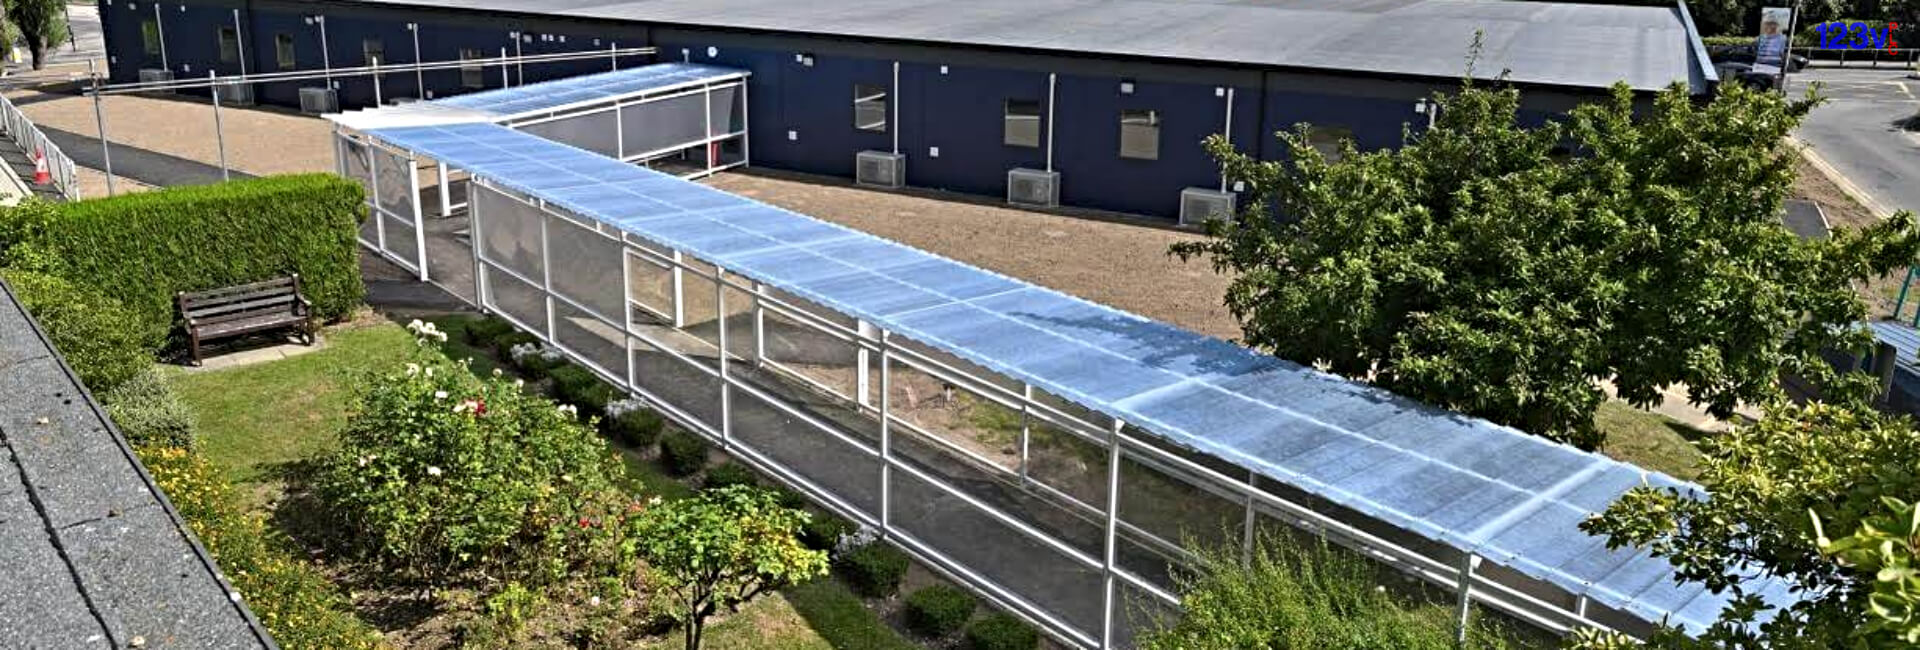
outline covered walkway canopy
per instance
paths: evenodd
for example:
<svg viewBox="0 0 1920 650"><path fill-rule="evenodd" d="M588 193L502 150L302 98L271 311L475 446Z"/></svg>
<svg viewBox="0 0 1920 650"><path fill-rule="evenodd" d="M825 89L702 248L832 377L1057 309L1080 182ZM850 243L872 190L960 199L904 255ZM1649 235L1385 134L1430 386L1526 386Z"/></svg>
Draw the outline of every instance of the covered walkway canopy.
<svg viewBox="0 0 1920 650"><path fill-rule="evenodd" d="M1107 518L1104 560L1095 559L1107 579L1103 624L1073 626L1029 610L1057 633L1088 644L1112 645L1115 579L1167 599L1167 593L1114 562L1122 447L1220 482L1235 481L1250 510L1284 500L1255 480L1278 481L1310 505L1282 504L1295 522L1343 530L1416 575L1457 587L1469 597L1555 629L1592 625L1631 629L1662 620L1697 631L1718 617L1728 597L1676 581L1667 562L1632 549L1610 550L1576 525L1641 483L1697 491L1696 486L1514 430L1434 408L1279 359L862 233L490 122L455 120L446 124L376 127L362 133L393 151L470 171L480 186L636 248L690 256L717 267L716 280L734 274L859 320L863 344L887 350L888 337L903 337L1026 384L1029 403L1036 388L1110 417L1107 503L1093 506ZM598 280L518 278L549 295L544 329L552 332L555 305L600 312L602 321L634 331L630 315L594 306L632 301L604 296L630 281L613 266ZM531 239L516 254L548 274L548 221L512 223L477 214L476 258L503 254L492 239L505 228ZM1250 475L1230 475L1210 465L1168 458L1167 445L1225 461ZM1770 579L1749 585L1778 604L1791 600L1784 584ZM888 417L883 397L880 454L885 455ZM1316 509L1340 513L1329 520L1301 514ZM727 352L725 318L721 316L719 346Z"/></svg>

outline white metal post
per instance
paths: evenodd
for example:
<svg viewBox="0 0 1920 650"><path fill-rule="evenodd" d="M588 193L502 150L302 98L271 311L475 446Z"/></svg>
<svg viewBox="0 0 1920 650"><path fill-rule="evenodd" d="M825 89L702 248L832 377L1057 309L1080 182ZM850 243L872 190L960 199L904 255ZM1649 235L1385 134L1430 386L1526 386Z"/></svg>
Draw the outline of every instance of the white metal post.
<svg viewBox="0 0 1920 650"><path fill-rule="evenodd" d="M424 82L424 70L419 65L423 60L420 44L419 23L408 23L407 28L411 34L413 46L416 77L416 88L417 98L423 100L427 99L427 92Z"/></svg>
<svg viewBox="0 0 1920 650"><path fill-rule="evenodd" d="M375 107L380 107L383 103L381 81L379 71L379 61L376 56L371 63L374 70L371 76L375 101Z"/></svg>
<svg viewBox="0 0 1920 650"><path fill-rule="evenodd" d="M332 88L330 56L330 49L326 32L325 15L318 15L313 18L319 29L321 45L321 49L323 56L323 71L328 88Z"/></svg>
<svg viewBox="0 0 1920 650"><path fill-rule="evenodd" d="M1115 566L1116 561L1120 471L1121 455L1121 435L1125 422L1115 417L1111 427L1109 441L1107 494L1105 515L1103 571L1103 608L1101 637L1101 648L1113 648Z"/></svg>
<svg viewBox="0 0 1920 650"><path fill-rule="evenodd" d="M551 279L552 274L549 235L549 224L551 217L544 212L544 202L538 202L536 206L542 208L540 218L540 228L542 264L542 286L546 309L547 340L553 344L558 344L555 311L554 307L555 303Z"/></svg>
<svg viewBox="0 0 1920 650"><path fill-rule="evenodd" d="M236 52L239 63L239 72L243 82L248 73L246 50L246 38L241 19L240 10L236 8L232 10L236 38Z"/></svg>
<svg viewBox="0 0 1920 650"><path fill-rule="evenodd" d="M505 47L501 47L500 52L502 83L502 87L506 88L511 86L509 72L509 65L507 55L507 51Z"/></svg>
<svg viewBox="0 0 1920 650"><path fill-rule="evenodd" d="M744 135L742 137L743 156L741 165L750 166L751 140L752 132L749 108L749 80L743 79L740 83L740 105Z"/></svg>
<svg viewBox="0 0 1920 650"><path fill-rule="evenodd" d="M881 346L879 420L880 451L881 455L880 476L881 487L879 513L882 537L891 537L891 467L893 463L891 452L890 401L890 384L891 346L889 332L881 331L879 337Z"/></svg>
<svg viewBox="0 0 1920 650"><path fill-rule="evenodd" d="M624 162L626 157L624 142L624 122L623 115L625 106L616 100L613 111L616 141L616 158Z"/></svg>
<svg viewBox="0 0 1920 650"><path fill-rule="evenodd" d="M409 153L407 164L407 175L409 182L409 203L411 209L415 234L419 281L430 282L426 243L427 238L424 226L424 211L420 203L419 170L416 159Z"/></svg>
<svg viewBox="0 0 1920 650"><path fill-rule="evenodd" d="M1233 115L1235 95L1235 89L1229 86L1226 90L1226 104L1223 137L1226 143L1231 147L1233 132ZM1224 192L1228 190L1228 179L1223 168L1220 183L1220 191Z"/></svg>
<svg viewBox="0 0 1920 650"><path fill-rule="evenodd" d="M767 360L766 352L765 309L763 298L766 292L765 284L756 281L753 285L752 303L753 307L753 345L756 367L763 366Z"/></svg>
<svg viewBox="0 0 1920 650"><path fill-rule="evenodd" d="M618 51L617 41L609 42L610 71L618 71L618 58L617 49Z"/></svg>
<svg viewBox="0 0 1920 650"><path fill-rule="evenodd" d="M224 135L218 87L210 87L210 95L212 99L213 114L216 130L216 140L219 163L223 181L230 180L230 174L224 144ZM210 79L217 79L217 73L209 69L208 74Z"/></svg>
<svg viewBox="0 0 1920 650"><path fill-rule="evenodd" d="M621 263L622 292L621 307L623 324L622 335L626 369L625 378L630 392L638 393L636 366L634 359L634 337L632 333L634 329L631 304L632 296L631 276L632 254L628 251L623 236L621 251Z"/></svg>
<svg viewBox="0 0 1920 650"><path fill-rule="evenodd" d="M1021 428L1019 440L1019 464L1018 471L1023 489L1030 479L1029 471L1031 424L1031 406L1033 399L1033 389L1031 385L1023 382L1022 387L1023 400L1021 406Z"/></svg>
<svg viewBox="0 0 1920 650"><path fill-rule="evenodd" d="M440 216L445 217L451 216L452 210L450 188L450 180L447 166L445 161L436 161L436 170L438 190L438 196L440 204ZM469 211L471 214L471 200L469 200Z"/></svg>
<svg viewBox="0 0 1920 650"><path fill-rule="evenodd" d="M522 42L525 36L522 32L514 32L515 72L519 86L525 86Z"/></svg>
<svg viewBox="0 0 1920 650"><path fill-rule="evenodd" d="M673 266L670 272L670 278L672 298L672 323L674 328L684 328L686 324L684 304L683 281L683 269L684 261L682 252L675 248L671 255Z"/></svg>
<svg viewBox="0 0 1920 650"><path fill-rule="evenodd" d="M1046 121L1043 127L1046 133L1046 171L1053 172L1054 144L1054 126L1057 73L1049 73L1048 77L1047 112Z"/></svg>
<svg viewBox="0 0 1920 650"><path fill-rule="evenodd" d="M871 407L873 403L870 394L870 351L864 346L858 344L871 340L874 335L875 329L872 324L864 320L858 320L857 325L857 332L859 341L856 345L856 400L859 405L865 407Z"/></svg>
<svg viewBox="0 0 1920 650"><path fill-rule="evenodd" d="M370 214L376 223L376 244L381 255L390 254L385 245L384 228L386 221L380 201L378 168L381 156L377 147L370 138L366 144L368 154L367 159L369 171L368 180L370 186L369 197L371 201Z"/></svg>
<svg viewBox="0 0 1920 650"><path fill-rule="evenodd" d="M724 268L715 265L715 303L718 353L717 360L721 386L720 401L720 426L721 446L723 450L731 450L731 386L729 382L725 295L726 287Z"/></svg>
<svg viewBox="0 0 1920 650"><path fill-rule="evenodd" d="M93 83L93 96L99 140L102 146L103 164L108 196L113 196L115 192L115 183L111 159L110 142L107 133L107 124L103 108L103 97L101 93L101 79L96 70L96 65L93 59L88 58L89 75Z"/></svg>
<svg viewBox="0 0 1920 650"><path fill-rule="evenodd" d="M1254 491L1257 487L1257 475L1253 470L1249 470L1245 498L1245 514L1242 543L1243 547L1242 562L1243 566L1250 566L1255 542L1256 520L1257 515L1255 503Z"/></svg>
<svg viewBox="0 0 1920 650"><path fill-rule="evenodd" d="M899 150L900 131L902 126L899 120L901 99L902 94L899 83L900 73L900 64L897 60L892 65L892 84L890 88L890 95L892 99L891 106L893 114L891 127L892 135L892 154L899 155Z"/></svg>
<svg viewBox="0 0 1920 650"><path fill-rule="evenodd" d="M470 196L467 212L469 220L468 235L473 266L476 306L484 312L489 309L489 303L487 299L483 274L485 270L480 253L482 242L482 214L477 208L477 204ZM440 165L444 170L445 162L441 160Z"/></svg>
<svg viewBox="0 0 1920 650"><path fill-rule="evenodd" d="M158 42L162 64L162 69L170 70L170 65L167 48L164 35L164 23L161 13L161 7L159 2L155 2L153 6L156 29L156 38Z"/></svg>
<svg viewBox="0 0 1920 650"><path fill-rule="evenodd" d="M1476 554L1469 553L1463 557L1459 566L1458 598L1457 602L1455 640L1457 645L1464 645L1467 638L1469 620L1471 612L1471 592L1473 572L1482 559Z"/></svg>
<svg viewBox="0 0 1920 650"><path fill-rule="evenodd" d="M713 139L714 133L712 117L712 88L710 84L703 84L701 95L703 100L705 129L702 140L706 142L703 148L703 155L705 162L705 174L712 174L716 163L715 156L716 143Z"/></svg>

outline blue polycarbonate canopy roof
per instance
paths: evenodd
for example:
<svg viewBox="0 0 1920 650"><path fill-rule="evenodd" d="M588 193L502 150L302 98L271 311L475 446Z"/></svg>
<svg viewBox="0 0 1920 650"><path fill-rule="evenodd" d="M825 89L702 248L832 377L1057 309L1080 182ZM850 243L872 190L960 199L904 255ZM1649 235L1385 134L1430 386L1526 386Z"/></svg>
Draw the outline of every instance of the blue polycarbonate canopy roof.
<svg viewBox="0 0 1920 650"><path fill-rule="evenodd" d="M497 125L472 123L371 130L370 136L664 246L671 247L1111 415L1176 443L1226 460L1413 533L1467 551L1603 604L1697 631L1717 618L1728 599L1697 584L1677 584L1668 563L1643 552L1610 549L1576 525L1642 483L1698 491L1696 486L1512 429L1439 409L1238 346L977 268L874 236ZM1750 585L1778 604L1794 600L1778 580Z"/></svg>
<svg viewBox="0 0 1920 650"><path fill-rule="evenodd" d="M677 88L747 77L748 72L738 69L691 63L671 62L580 76L522 86L489 90L436 100L428 103L496 114L504 118L610 101L629 96L668 91Z"/></svg>

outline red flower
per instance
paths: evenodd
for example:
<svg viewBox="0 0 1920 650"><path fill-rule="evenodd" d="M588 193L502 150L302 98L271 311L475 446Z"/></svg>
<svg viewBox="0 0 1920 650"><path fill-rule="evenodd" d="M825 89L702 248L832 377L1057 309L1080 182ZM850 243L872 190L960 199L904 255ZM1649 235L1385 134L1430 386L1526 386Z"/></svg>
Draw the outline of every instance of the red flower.
<svg viewBox="0 0 1920 650"><path fill-rule="evenodd" d="M579 528L589 528L592 524L591 520L585 517L580 517L577 522Z"/></svg>

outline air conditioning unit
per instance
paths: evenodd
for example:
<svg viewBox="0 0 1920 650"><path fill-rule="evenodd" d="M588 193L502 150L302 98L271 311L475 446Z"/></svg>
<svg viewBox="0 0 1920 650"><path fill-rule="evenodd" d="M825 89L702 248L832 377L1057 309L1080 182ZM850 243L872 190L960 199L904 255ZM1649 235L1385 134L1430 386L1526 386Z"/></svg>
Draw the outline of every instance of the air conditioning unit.
<svg viewBox="0 0 1920 650"><path fill-rule="evenodd" d="M249 82L227 81L214 86L213 90L223 105L238 106L253 106L255 102L253 85Z"/></svg>
<svg viewBox="0 0 1920 650"><path fill-rule="evenodd" d="M875 151L861 151L856 154L856 182L863 185L891 188L903 187L906 160L904 154Z"/></svg>
<svg viewBox="0 0 1920 650"><path fill-rule="evenodd" d="M138 81L142 83L161 82L172 81L174 78L172 71L168 69L162 69L144 68L138 70ZM173 92L171 91L154 91L157 92Z"/></svg>
<svg viewBox="0 0 1920 650"><path fill-rule="evenodd" d="M1047 171L1019 168L1008 171L1007 192L1007 202L1016 205L1035 207L1055 207L1059 206L1060 174L1056 171Z"/></svg>
<svg viewBox="0 0 1920 650"><path fill-rule="evenodd" d="M1236 203L1236 195L1232 193L1208 188L1189 187L1182 190L1180 200L1179 223L1183 225L1197 225L1215 218L1231 220L1234 215Z"/></svg>
<svg viewBox="0 0 1920 650"><path fill-rule="evenodd" d="M307 87L299 89L299 99L301 112L311 114L338 113L339 109L337 93L334 89L323 87Z"/></svg>

